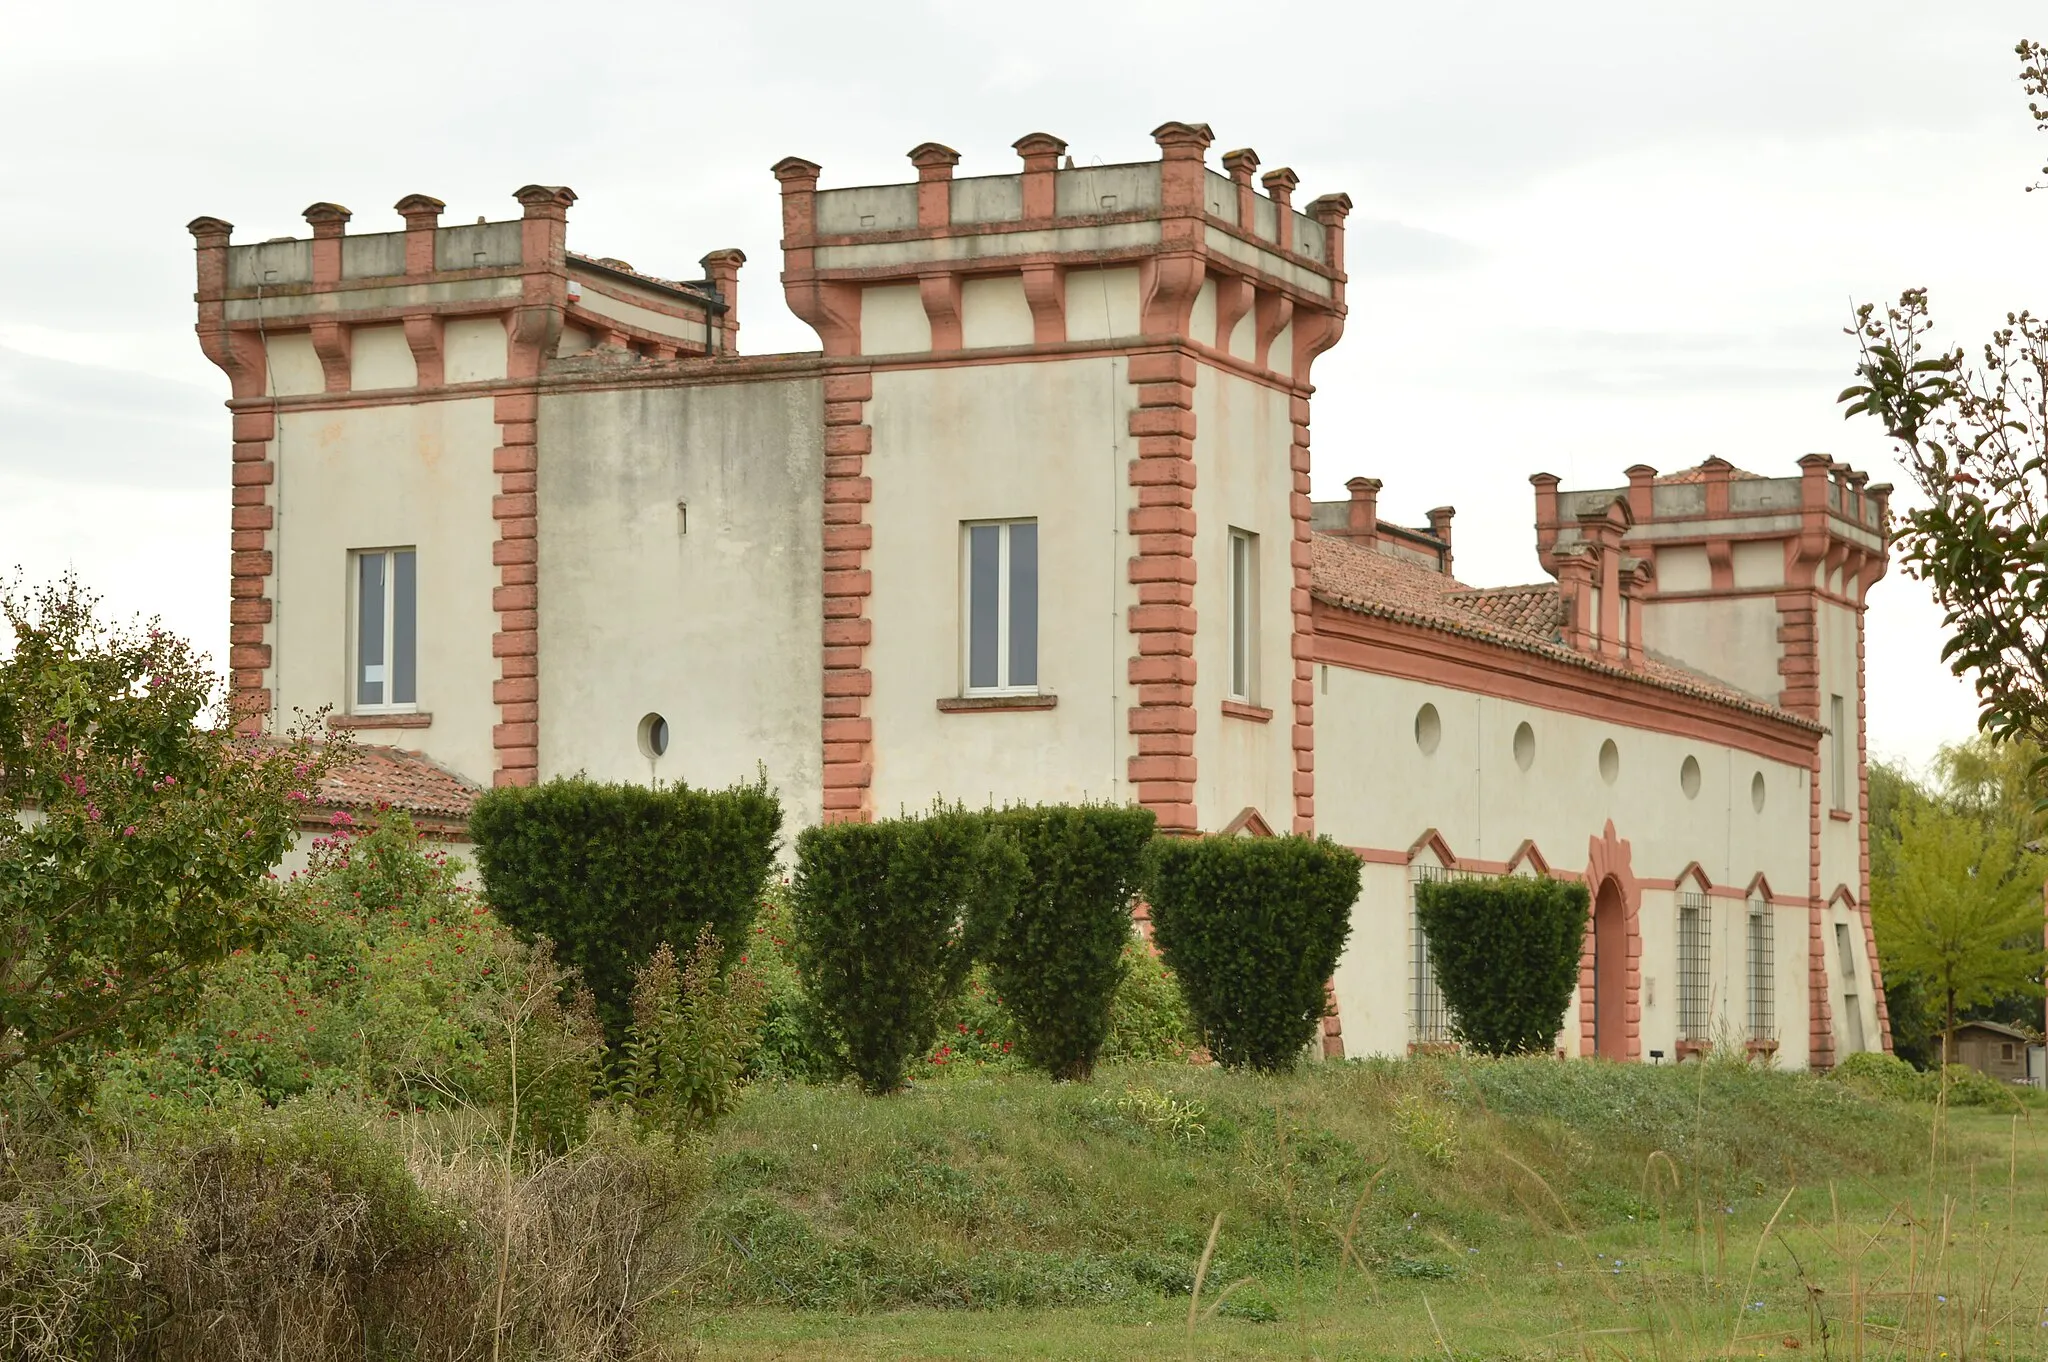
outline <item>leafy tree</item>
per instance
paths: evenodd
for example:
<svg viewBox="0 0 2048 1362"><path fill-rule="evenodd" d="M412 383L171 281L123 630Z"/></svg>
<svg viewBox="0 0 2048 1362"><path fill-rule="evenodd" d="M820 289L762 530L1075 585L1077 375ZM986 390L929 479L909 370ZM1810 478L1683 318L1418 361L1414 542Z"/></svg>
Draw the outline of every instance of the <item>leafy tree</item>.
<svg viewBox="0 0 2048 1362"><path fill-rule="evenodd" d="M1871 304L1857 308L1849 333L1860 343L1857 382L1839 395L1848 415L1877 418L1898 446L1900 459L1927 504L1906 512L1900 537L1907 569L1930 586L1952 636L1942 655L1957 676L1974 676L1981 730L1999 740L2022 738L2048 745L2048 321L2025 311L2009 314L1971 365L1961 347L1945 351L1930 345L1933 324L1926 289L1908 289L1881 314ZM2019 44L2022 84L2029 96L2048 97L2048 49L2025 40ZM2048 131L2048 110L2029 102L2038 127Z"/></svg>
<svg viewBox="0 0 2048 1362"><path fill-rule="evenodd" d="M0 610L12 647L0 660L0 1081L24 1066L57 1084L67 1100L80 1100L89 1089L89 1057L110 1048L145 1045L189 1016L201 995L203 970L278 923L284 910L267 877L294 840L302 805L346 749L333 743L316 752L304 726L278 741L236 736L218 705L218 681L189 645L154 626L113 627L97 619L97 600L70 577L40 588L0 585Z"/></svg>
<svg viewBox="0 0 2048 1362"><path fill-rule="evenodd" d="M1290 836L1163 839L1153 842L1147 890L1156 941L1166 963L1180 983L1209 1050L1221 1064L1271 1072L1289 1069L1316 1035L1326 1007L1326 987L1350 931L1350 913L1358 895L1361 865L1356 855L1327 839Z"/></svg>
<svg viewBox="0 0 2048 1362"><path fill-rule="evenodd" d="M2024 850L2010 827L1990 827L1967 815L1934 808L1908 808L1901 813L1896 872L1873 883L1873 922L1888 964L1921 981L1941 1011L1944 1050L1961 1011L1999 998L2038 992L2042 925L2040 860Z"/></svg>
<svg viewBox="0 0 2048 1362"><path fill-rule="evenodd" d="M1484 880L1455 880L1418 885L1417 912L1457 1039L1477 1052L1493 1056L1550 1052L1579 977L1589 905L1587 886L1553 879L1512 877Z"/></svg>

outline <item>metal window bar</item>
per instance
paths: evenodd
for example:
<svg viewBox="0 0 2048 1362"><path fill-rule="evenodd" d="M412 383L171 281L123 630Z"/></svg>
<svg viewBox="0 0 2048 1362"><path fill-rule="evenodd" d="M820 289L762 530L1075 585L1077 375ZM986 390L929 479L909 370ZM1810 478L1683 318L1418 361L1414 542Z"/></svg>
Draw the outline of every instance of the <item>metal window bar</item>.
<svg viewBox="0 0 2048 1362"><path fill-rule="evenodd" d="M1409 1030L1411 1044L1419 1046L1449 1045L1453 1043L1450 1014L1435 976L1434 966L1429 954L1427 937L1421 925L1416 906L1415 886L1420 883L1483 878L1468 872L1454 871L1433 861L1418 861L1411 865L1409 910L1411 945L1410 949Z"/></svg>
<svg viewBox="0 0 2048 1362"><path fill-rule="evenodd" d="M1685 890L1678 895L1678 1005L1680 1038L1690 1041L1707 1041L1710 1037L1710 901L1704 893Z"/></svg>
<svg viewBox="0 0 2048 1362"><path fill-rule="evenodd" d="M1774 1039L1774 941L1772 920L1765 906L1753 900L1749 911L1747 929L1748 1027L1751 1040L1764 1041Z"/></svg>

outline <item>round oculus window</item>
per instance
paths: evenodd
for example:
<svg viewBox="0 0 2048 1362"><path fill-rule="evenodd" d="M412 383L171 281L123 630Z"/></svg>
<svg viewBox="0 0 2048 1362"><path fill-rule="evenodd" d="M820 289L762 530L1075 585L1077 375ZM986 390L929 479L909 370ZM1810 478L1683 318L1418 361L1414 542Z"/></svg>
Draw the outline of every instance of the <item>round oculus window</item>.
<svg viewBox="0 0 2048 1362"><path fill-rule="evenodd" d="M1767 787L1765 778L1762 772L1758 771L1753 775L1750 792L1750 797L1754 811L1761 813L1765 808L1767 796Z"/></svg>
<svg viewBox="0 0 2048 1362"><path fill-rule="evenodd" d="M1418 747L1425 755L1433 753L1441 743L1442 729L1440 715L1433 704L1424 704L1417 713L1414 725L1415 739Z"/></svg>
<svg viewBox="0 0 2048 1362"><path fill-rule="evenodd" d="M1618 779L1620 761L1618 747L1612 739L1604 740L1598 752L1598 769L1603 781L1611 785Z"/></svg>
<svg viewBox="0 0 2048 1362"><path fill-rule="evenodd" d="M667 720L659 713L649 713L643 717L638 726L638 743L643 756L651 760L660 758L665 752L669 743L669 726Z"/></svg>
<svg viewBox="0 0 2048 1362"><path fill-rule="evenodd" d="M1526 721L1519 724L1514 732L1512 749L1515 762L1521 770L1526 771L1531 768L1535 754L1535 737L1532 726Z"/></svg>
<svg viewBox="0 0 2048 1362"><path fill-rule="evenodd" d="M1682 762L1679 777L1682 791L1688 799L1696 798L1701 788L1701 768L1696 758L1689 755Z"/></svg>

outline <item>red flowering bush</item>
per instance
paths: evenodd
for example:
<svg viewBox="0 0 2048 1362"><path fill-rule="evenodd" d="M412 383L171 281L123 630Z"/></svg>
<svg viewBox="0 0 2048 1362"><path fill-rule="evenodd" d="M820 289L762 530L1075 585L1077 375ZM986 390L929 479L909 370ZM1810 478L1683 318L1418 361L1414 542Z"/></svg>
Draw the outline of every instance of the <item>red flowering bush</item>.
<svg viewBox="0 0 2048 1362"><path fill-rule="evenodd" d="M151 1043L179 1025L199 1003L205 968L264 937L287 913L267 877L293 841L301 809L330 765L347 757L339 744L314 750L307 725L274 742L234 734L217 679L191 645L152 626L113 627L96 618L97 599L68 578L35 590L0 583L0 807L0 1080L24 1070L75 1102L89 1092L92 1057L106 1048Z"/></svg>

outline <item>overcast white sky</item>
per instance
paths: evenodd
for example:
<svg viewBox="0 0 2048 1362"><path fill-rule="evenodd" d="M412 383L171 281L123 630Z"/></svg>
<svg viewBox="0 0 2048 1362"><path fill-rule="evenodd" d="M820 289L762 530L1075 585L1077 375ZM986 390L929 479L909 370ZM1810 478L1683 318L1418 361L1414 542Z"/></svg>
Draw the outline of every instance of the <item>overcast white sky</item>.
<svg viewBox="0 0 2048 1362"><path fill-rule="evenodd" d="M1925 284L1954 336L1973 345L2007 309L2048 308L2048 196L2023 194L2048 151L2027 117L2012 49L2020 36L2048 37L2048 8L2037 3L1240 3L611 4L47 5L0 3L0 566L41 578L74 566L120 612L150 612L224 656L229 458L224 382L192 341L190 218L205 212L235 221L239 241L306 232L298 211L322 198L352 206L357 231L396 229L389 205L411 191L446 199L451 221L514 215L510 191L530 181L572 185L571 247L686 278L711 248L743 247L741 347L752 352L816 347L779 299L775 160L793 153L821 162L826 186L911 179L904 152L928 138L960 149L962 175L1013 170L1012 140L1035 129L1063 136L1081 164L1152 158L1149 129L1168 119L1209 122L1221 151L1246 144L1301 175L1300 201L1340 189L1352 195L1349 332L1316 366L1316 496L1330 498L1358 473L1383 478L1382 513L1419 523L1424 508L1454 502L1459 576L1483 585L1536 579L1529 473L1548 469L1574 485L1614 485L1635 461L1671 470L1713 454L1776 476L1816 449L1903 483L1874 431L1842 423L1832 397L1849 380L1848 305ZM1874 593L1869 625L1872 748L1917 762L1973 727L1971 695L1939 665L1940 621L1921 587L1895 571Z"/></svg>

